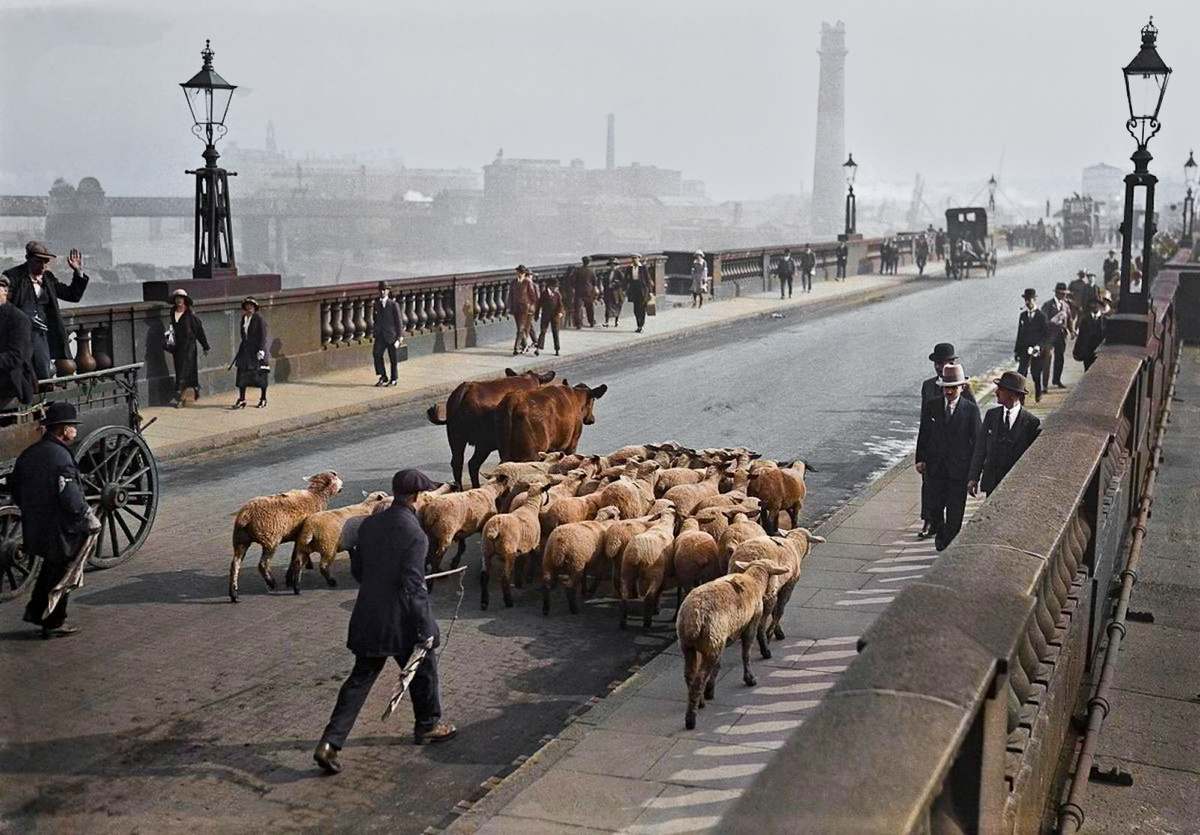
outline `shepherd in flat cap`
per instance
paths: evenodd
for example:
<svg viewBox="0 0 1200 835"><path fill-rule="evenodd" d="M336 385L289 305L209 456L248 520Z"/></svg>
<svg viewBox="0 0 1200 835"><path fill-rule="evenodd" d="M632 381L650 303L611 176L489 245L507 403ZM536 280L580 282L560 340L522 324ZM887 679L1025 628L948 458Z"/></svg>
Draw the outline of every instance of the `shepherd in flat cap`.
<svg viewBox="0 0 1200 835"><path fill-rule="evenodd" d="M85 501L77 467L70 448L76 437L79 420L74 406L66 402L51 402L42 421L45 432L41 439L21 453L9 478L14 503L20 508L25 550L30 557L42 557L42 565L23 617L24 621L40 627L43 638L65 637L79 632L78 627L67 624L67 594L62 595L48 613L50 593L63 578L87 537L100 529L100 523Z"/></svg>
<svg viewBox="0 0 1200 835"><path fill-rule="evenodd" d="M329 775L342 770L338 757L374 682L391 656L402 669L416 648L432 637L435 648L441 636L429 606L425 577L428 542L414 508L417 494L440 486L417 469L396 472L392 481L394 498L390 507L365 519L359 528L357 549L351 553L351 571L361 585L350 620L347 647L355 654L355 665L340 690L332 714L314 753L314 761ZM450 739L458 732L454 725L442 721L436 655L432 650L422 658L410 687L414 717L414 742L423 745Z"/></svg>
<svg viewBox="0 0 1200 835"><path fill-rule="evenodd" d="M1018 364L1018 373L1032 376L1035 387L1035 402L1040 401L1044 390L1043 374L1045 358L1044 353L1050 334L1049 320L1044 312L1037 307L1036 292L1033 288L1027 288L1023 294L1025 305L1019 316L1018 329L1014 349L1014 358Z"/></svg>
<svg viewBox="0 0 1200 835"><path fill-rule="evenodd" d="M921 390L921 401L922 405L931 400L939 403L945 398L941 383L943 369L958 360L954 344L948 343L937 343L928 358L933 363L935 375L923 382ZM931 508L934 503L931 484L923 477L922 482L921 511L922 529L918 534L918 539L925 539L935 534L935 522ZM963 390L961 396L975 403L975 397L968 385Z"/></svg>
<svg viewBox="0 0 1200 835"><path fill-rule="evenodd" d="M48 379L55 375L54 360L68 359L67 336L59 311L59 301L77 302L81 300L90 278L83 272L83 256L77 249L71 249L67 261L73 273L70 285L59 281L47 267L57 257L38 241L29 241L25 247L26 259L24 263L11 268L3 273L10 281L9 302L28 316L32 323L32 340L34 356L34 369L39 380Z"/></svg>
<svg viewBox="0 0 1200 835"><path fill-rule="evenodd" d="M978 495L980 488L986 494L990 494L1039 435L1041 428L1040 420L1023 407L1026 394L1026 380L1018 372L1006 371L996 381L996 398L1000 405L989 410L983 420L983 442L976 446L973 456L968 485L970 496Z"/></svg>
<svg viewBox="0 0 1200 835"><path fill-rule="evenodd" d="M378 285L378 296L373 305L373 350L374 368L377 379L375 387L397 386L398 350L402 340L404 330L401 312L398 303L392 296L388 285L381 281ZM390 364L390 379L384 364L385 353Z"/></svg>
<svg viewBox="0 0 1200 835"><path fill-rule="evenodd" d="M960 395L968 383L962 366L954 363L944 366L939 383L944 392L942 401L929 401L923 405L916 452L916 468L929 484L930 512L937 551L944 550L960 530L965 510L971 462L976 448L982 438L982 425L978 405Z"/></svg>

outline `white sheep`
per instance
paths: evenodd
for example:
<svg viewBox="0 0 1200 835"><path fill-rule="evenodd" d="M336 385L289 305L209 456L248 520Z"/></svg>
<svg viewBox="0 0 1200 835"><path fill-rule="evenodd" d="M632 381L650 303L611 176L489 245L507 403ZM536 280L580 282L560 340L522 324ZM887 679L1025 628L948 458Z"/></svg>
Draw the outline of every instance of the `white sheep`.
<svg viewBox="0 0 1200 835"><path fill-rule="evenodd" d="M765 597L772 577L786 574L789 570L766 559L741 565L742 573L726 575L698 587L685 598L678 614L676 629L680 647L685 661L685 682L689 693L684 726L689 730L695 729L697 708L704 708L705 699L713 699L722 651L733 637L740 637L742 647L743 681L749 687L757 683L750 666L750 646L760 632L759 623L764 616ZM767 650L760 636L760 649Z"/></svg>
<svg viewBox="0 0 1200 835"><path fill-rule="evenodd" d="M673 502L681 515L691 515L696 507L703 499L719 494L720 481L727 465L710 465L705 471L703 480L693 484L682 484L671 488L664 493L663 497Z"/></svg>
<svg viewBox="0 0 1200 835"><path fill-rule="evenodd" d="M343 481L335 472L327 471L307 479L309 485L304 489L251 499L239 509L235 517L232 539L233 552L229 577L229 595L232 602L238 602L238 577L243 560L251 544L258 543L262 550L258 570L269 589L275 590L276 584L270 570L270 561L279 545L294 540L307 516L325 509L330 498L342 489Z"/></svg>
<svg viewBox="0 0 1200 835"><path fill-rule="evenodd" d="M547 496L542 488L531 487L527 494L527 499L509 513L495 515L486 522L482 530L483 558L480 578L481 588L481 609L487 610L489 603L489 589L491 568L495 557L501 560L500 582L505 606L510 608L514 605L511 589L516 561L521 555L530 558L540 545L541 535L539 512Z"/></svg>
<svg viewBox="0 0 1200 835"><path fill-rule="evenodd" d="M634 597L642 600L643 627L649 629L658 607L658 602L669 568L670 550L674 540L676 517L675 509L669 508L662 512L659 519L652 523L647 530L631 539L622 552L620 559L621 570L620 599L620 628L625 630L629 603Z"/></svg>
<svg viewBox="0 0 1200 835"><path fill-rule="evenodd" d="M547 540L543 552L542 566L543 584L543 615L549 616L551 592L562 574L564 581L569 609L573 615L579 613L578 598L585 581L586 569L602 556L605 529L620 516L617 508L609 506L600 509L595 519L568 523L554 529Z"/></svg>
<svg viewBox="0 0 1200 835"><path fill-rule="evenodd" d="M718 543L719 560L725 568L725 573L733 573L732 556L734 552L740 544L754 538L767 536L765 529L757 522L752 520L749 514L739 512L730 517L729 525L719 538Z"/></svg>
<svg viewBox="0 0 1200 835"><path fill-rule="evenodd" d="M289 569L285 577L285 584L293 589L295 595L300 595L300 582L304 566L312 567L311 554L319 554L319 570L330 587L336 586L336 581L328 570L338 554L349 550L352 546L343 536L346 524L351 518L363 518L370 515L382 503L391 504L391 495L383 491L368 493L363 491L363 502L336 509L320 511L305 518L296 537Z"/></svg>
<svg viewBox="0 0 1200 835"><path fill-rule="evenodd" d="M767 560L785 569L788 574L776 578L770 583L766 598L765 614L760 627L761 632L760 647L764 658L771 657L766 643L772 636L781 641L785 636L781 624L786 606L800 577L802 560L809 554L812 545L825 542L824 538L813 534L805 528L796 528L781 535L759 537L742 542L734 552L731 562L731 572L739 565L756 561Z"/></svg>
<svg viewBox="0 0 1200 835"><path fill-rule="evenodd" d="M435 572L441 570L441 562L451 542L457 541L458 548L451 565L456 569L466 548L466 538L482 530L484 524L497 512L496 501L506 488L507 476L499 475L492 480L477 488L458 493L451 493L430 497L420 509L418 515L429 540L428 567Z"/></svg>
<svg viewBox="0 0 1200 835"><path fill-rule="evenodd" d="M670 556L672 569L675 578L677 595L676 617L686 589L689 590L702 583L715 579L725 573L724 564L719 560L717 543L710 534L700 529L700 521L692 516L683 520L680 530L673 543Z"/></svg>

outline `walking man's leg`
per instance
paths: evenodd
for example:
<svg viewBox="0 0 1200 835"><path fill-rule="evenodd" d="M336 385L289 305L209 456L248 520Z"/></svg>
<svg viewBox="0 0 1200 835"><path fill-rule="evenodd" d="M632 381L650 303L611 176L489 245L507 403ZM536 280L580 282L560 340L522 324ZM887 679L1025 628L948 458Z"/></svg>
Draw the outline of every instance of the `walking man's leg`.
<svg viewBox="0 0 1200 835"><path fill-rule="evenodd" d="M414 716L414 735L419 736L435 728L442 716L438 678L436 653L430 651L419 665L410 686ZM397 658L399 664L401 659Z"/></svg>
<svg viewBox="0 0 1200 835"><path fill-rule="evenodd" d="M68 564L64 562L43 560L42 566L36 579L27 605L24 620L51 630L62 625L66 619L68 594L62 595L49 617L43 618L48 602L49 594L67 572Z"/></svg>
<svg viewBox="0 0 1200 835"><path fill-rule="evenodd" d="M337 749L344 747L347 738L358 716L375 681L387 660L385 657L370 657L356 656L354 667L340 689L331 717L321 737L321 742L327 742Z"/></svg>
<svg viewBox="0 0 1200 835"><path fill-rule="evenodd" d="M373 352L374 366L377 380L381 382L387 379L383 358L387 346L380 339L376 338L373 345Z"/></svg>
<svg viewBox="0 0 1200 835"><path fill-rule="evenodd" d="M946 520L942 532L936 539L935 545L937 550L942 550L950 544L961 529L967 496L967 484L965 480L947 480L947 486L945 510Z"/></svg>
<svg viewBox="0 0 1200 835"><path fill-rule="evenodd" d="M387 346L387 351L390 363L390 370L391 374L390 381L394 385L398 379L398 347L393 343Z"/></svg>

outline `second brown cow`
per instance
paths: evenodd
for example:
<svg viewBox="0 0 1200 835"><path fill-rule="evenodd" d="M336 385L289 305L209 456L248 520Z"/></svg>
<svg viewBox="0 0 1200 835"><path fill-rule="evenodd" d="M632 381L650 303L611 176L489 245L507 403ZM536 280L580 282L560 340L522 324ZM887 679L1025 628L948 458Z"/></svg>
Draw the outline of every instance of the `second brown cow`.
<svg viewBox="0 0 1200 835"><path fill-rule="evenodd" d="M575 453L582 433L582 426L594 424L594 403L607 392L606 384L593 389L584 384L569 385L564 379L563 385L552 385L506 394L497 410L499 450L502 461L537 461L539 453L560 451L569 454Z"/></svg>

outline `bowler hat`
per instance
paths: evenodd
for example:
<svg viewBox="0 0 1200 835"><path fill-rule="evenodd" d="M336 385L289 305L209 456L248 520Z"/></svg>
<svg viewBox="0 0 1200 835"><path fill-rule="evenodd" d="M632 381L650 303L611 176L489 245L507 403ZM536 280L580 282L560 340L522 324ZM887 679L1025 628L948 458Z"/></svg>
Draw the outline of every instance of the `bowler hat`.
<svg viewBox="0 0 1200 835"><path fill-rule="evenodd" d="M1025 378L1020 373L1013 371L1007 371L1003 373L999 379L993 380L993 383L997 386L1023 395L1027 393Z"/></svg>
<svg viewBox="0 0 1200 835"><path fill-rule="evenodd" d="M36 257L45 260L50 260L57 257L52 253L41 243L37 241L29 241L26 245L25 250L26 254L26 258Z"/></svg>
<svg viewBox="0 0 1200 835"><path fill-rule="evenodd" d="M1055 286L1055 292L1065 292L1069 289L1065 282L1057 282ZM1086 274L1081 272L1081 276Z"/></svg>
<svg viewBox="0 0 1200 835"><path fill-rule="evenodd" d="M519 276L525 274L529 271L526 266L521 264L516 267L516 271Z"/></svg>
<svg viewBox="0 0 1200 835"><path fill-rule="evenodd" d="M381 291L390 289L388 285L385 281L380 281L377 285L377 290Z"/></svg>
<svg viewBox="0 0 1200 835"><path fill-rule="evenodd" d="M940 378L938 380L938 385L945 387L952 386L962 386L967 384L967 380L963 368L960 364L952 363L943 367Z"/></svg>
<svg viewBox="0 0 1200 835"><path fill-rule="evenodd" d="M419 470L415 469L405 469L395 473L392 480L392 495L407 495L436 489L441 484L432 480Z"/></svg>
<svg viewBox="0 0 1200 835"><path fill-rule="evenodd" d="M259 304L253 297L249 297L249 296L242 300L241 307L243 308L247 305L253 305L256 311L260 308Z"/></svg>
<svg viewBox="0 0 1200 835"><path fill-rule="evenodd" d="M957 359L957 355L954 345L950 343L938 343L929 356L929 360L933 362L940 363L950 362Z"/></svg>
<svg viewBox="0 0 1200 835"><path fill-rule="evenodd" d="M45 428L67 424L76 426L80 422L74 405L68 402L55 402L49 404L41 423Z"/></svg>
<svg viewBox="0 0 1200 835"><path fill-rule="evenodd" d="M1022 294L1022 298L1027 299L1034 298L1034 300L1037 296L1036 290L1033 288L1026 288Z"/></svg>
<svg viewBox="0 0 1200 835"><path fill-rule="evenodd" d="M1078 277L1082 277L1086 274L1085 270L1082 269L1078 270L1077 275Z"/></svg>

